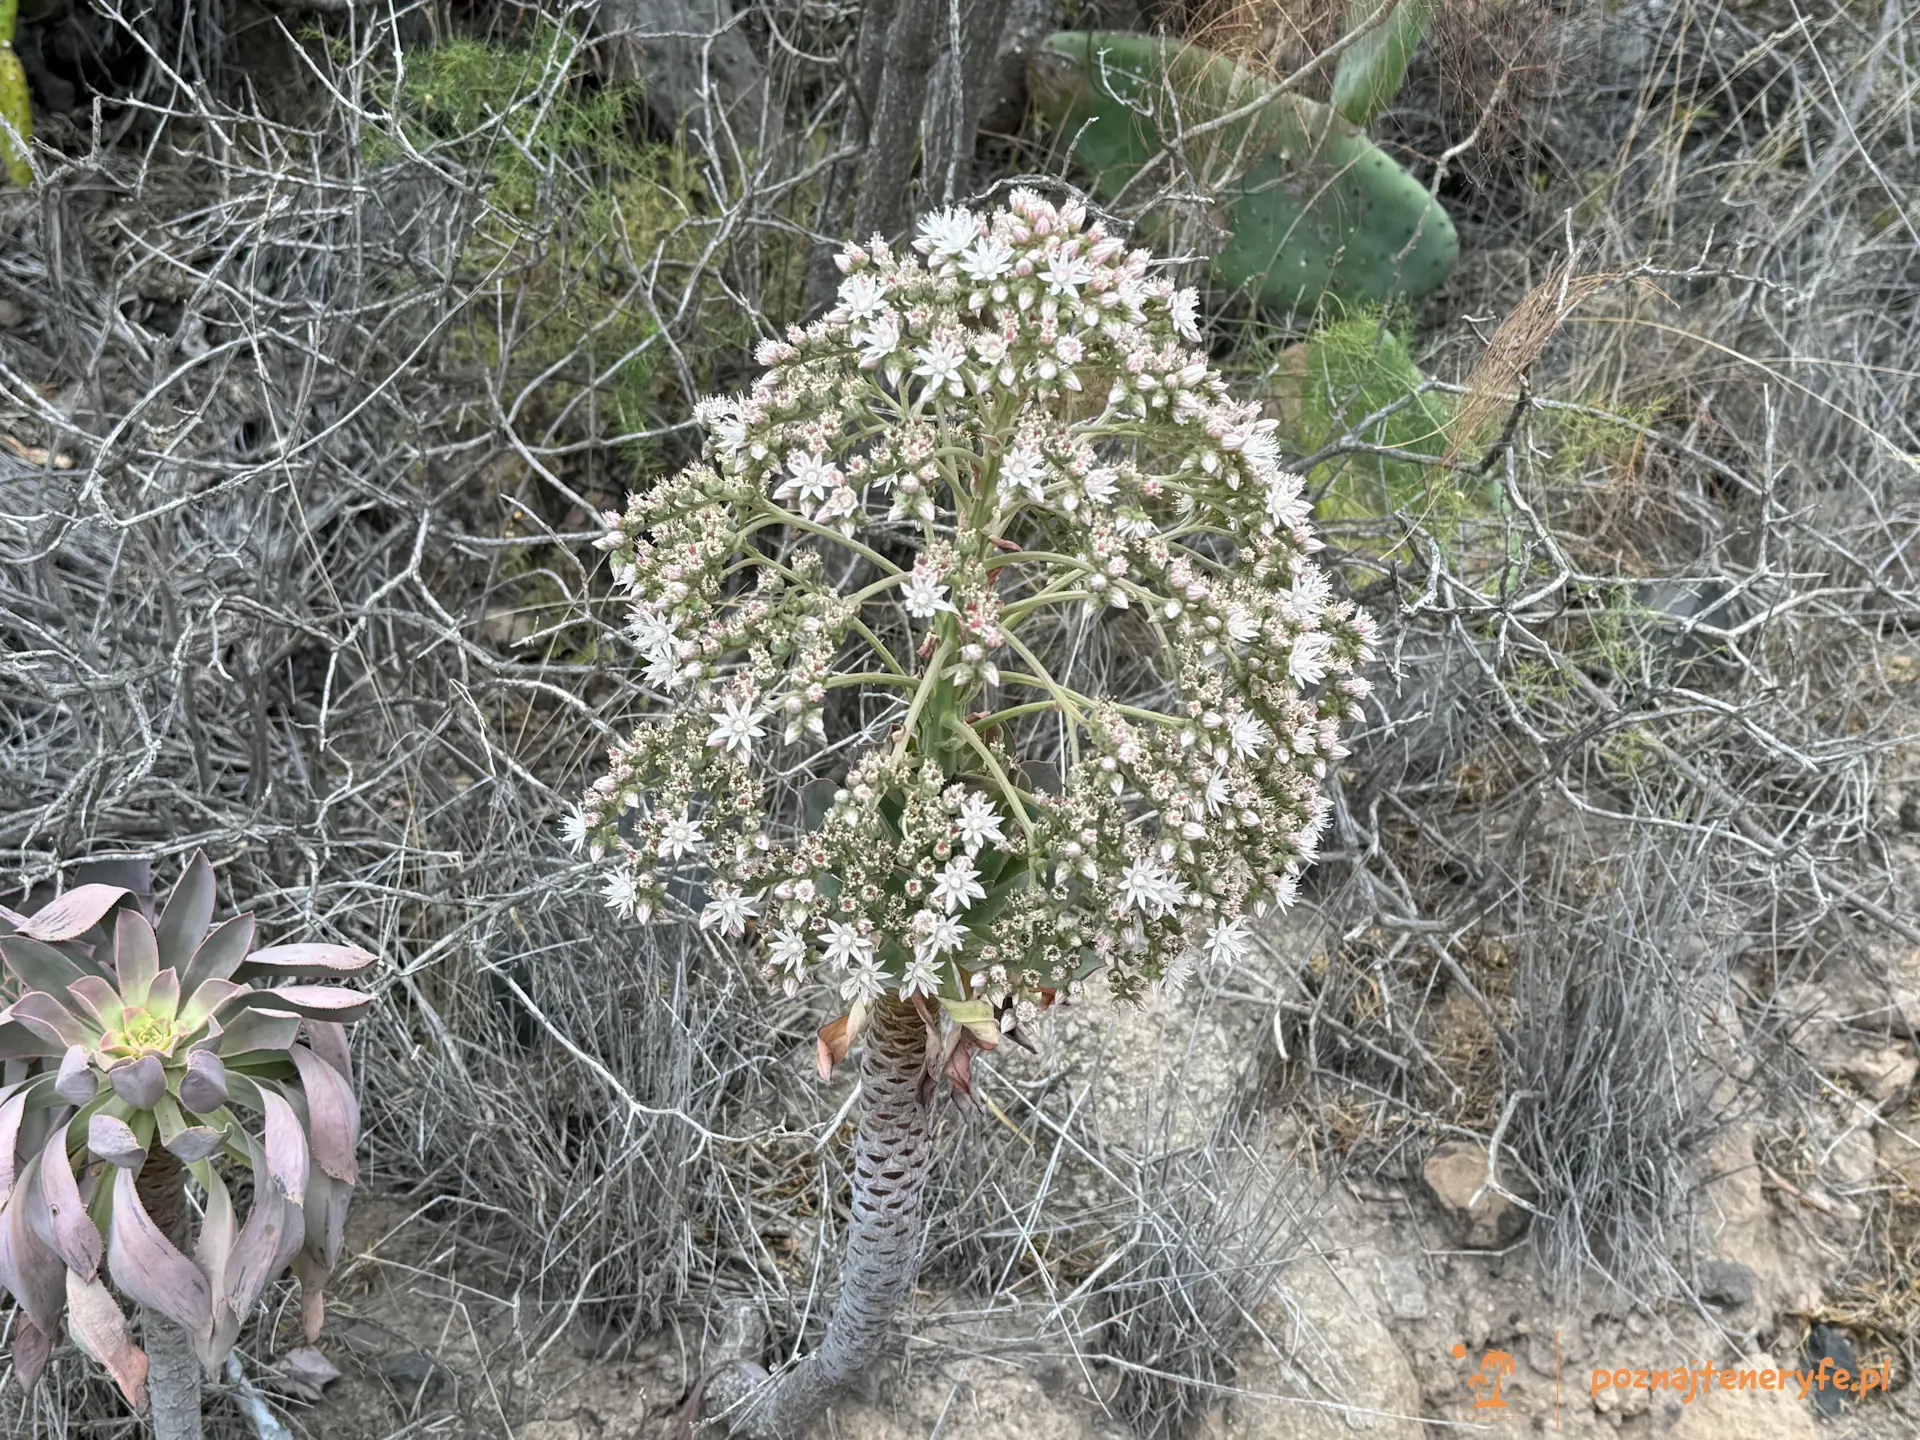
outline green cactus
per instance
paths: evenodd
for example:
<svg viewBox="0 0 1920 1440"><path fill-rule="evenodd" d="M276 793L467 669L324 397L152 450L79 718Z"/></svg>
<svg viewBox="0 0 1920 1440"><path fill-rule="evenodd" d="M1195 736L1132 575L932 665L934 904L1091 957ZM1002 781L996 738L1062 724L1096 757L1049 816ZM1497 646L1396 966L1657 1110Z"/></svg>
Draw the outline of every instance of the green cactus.
<svg viewBox="0 0 1920 1440"><path fill-rule="evenodd" d="M32 172L27 158L26 145L32 134L32 120L27 80L24 68L11 46L17 20L18 0L0 0L0 161L12 183L25 187L31 184Z"/></svg>
<svg viewBox="0 0 1920 1440"><path fill-rule="evenodd" d="M1359 37L1340 57L1334 81L1333 106L1348 120L1362 127L1387 108L1403 82L1408 64L1432 14L1432 0L1397 0L1390 14ZM1381 0L1348 0L1348 31L1362 25L1380 8Z"/></svg>
<svg viewBox="0 0 1920 1440"><path fill-rule="evenodd" d="M1095 191L1111 200L1176 139L1180 164L1219 200L1231 238L1211 262L1213 278L1224 289L1244 289L1267 310L1283 314L1311 311L1326 297L1365 304L1424 297L1440 287L1458 257L1458 240L1451 220L1420 184L1333 108L1300 96L1279 93L1264 79L1215 51L1149 36L1093 32L1061 32L1052 36L1033 61L1029 88L1039 113L1092 178ZM1194 130L1227 115L1234 118L1194 137ZM1155 187L1175 177L1162 166Z"/></svg>

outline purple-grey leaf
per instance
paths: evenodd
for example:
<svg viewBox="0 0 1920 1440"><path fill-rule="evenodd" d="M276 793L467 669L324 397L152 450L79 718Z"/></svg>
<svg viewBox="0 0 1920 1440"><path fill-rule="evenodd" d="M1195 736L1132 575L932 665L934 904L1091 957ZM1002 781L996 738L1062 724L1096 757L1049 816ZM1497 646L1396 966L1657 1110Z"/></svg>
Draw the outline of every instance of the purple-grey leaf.
<svg viewBox="0 0 1920 1440"><path fill-rule="evenodd" d="M31 1394L52 1355L53 1339L22 1315L16 1322L11 1357L15 1378L23 1392Z"/></svg>
<svg viewBox="0 0 1920 1440"><path fill-rule="evenodd" d="M130 1405L138 1412L146 1409L147 1356L132 1340L122 1311L99 1279L85 1280L69 1271L66 1280L69 1328L79 1346L111 1375Z"/></svg>
<svg viewBox="0 0 1920 1440"><path fill-rule="evenodd" d="M357 946L314 943L302 943L263 948L247 957L234 977L241 980L310 978L331 979L355 975L377 962L375 955Z"/></svg>
<svg viewBox="0 0 1920 1440"><path fill-rule="evenodd" d="M324 1288L332 1270L304 1248L291 1259L291 1268L300 1282L303 1333L308 1343L317 1342L323 1325L325 1311Z"/></svg>
<svg viewBox="0 0 1920 1440"><path fill-rule="evenodd" d="M184 1030L196 1030L236 995L247 993L245 987L233 981L215 978L201 982L189 992L177 1018L177 1027Z"/></svg>
<svg viewBox="0 0 1920 1440"><path fill-rule="evenodd" d="M0 1013L0 1019L16 1021L58 1050L99 1040L101 1036L49 992L33 991L23 995Z"/></svg>
<svg viewBox="0 0 1920 1440"><path fill-rule="evenodd" d="M310 1155L306 1136L292 1107L278 1091L263 1084L259 1090L265 1115L265 1149L268 1168L290 1202L296 1206L303 1205L310 1170Z"/></svg>
<svg viewBox="0 0 1920 1440"><path fill-rule="evenodd" d="M123 910L116 921L115 938L115 963L121 997L127 1006L136 1008L144 1005L151 984L159 969L157 943L154 932L144 917L131 910Z"/></svg>
<svg viewBox="0 0 1920 1440"><path fill-rule="evenodd" d="M343 1372L320 1351L312 1346L301 1346L288 1351L273 1363L274 1374L267 1381L272 1386L314 1403L319 1403L326 1386L342 1377Z"/></svg>
<svg viewBox="0 0 1920 1440"><path fill-rule="evenodd" d="M130 1127L121 1119L102 1111L93 1113L89 1120L88 1148L94 1155L116 1166L137 1169L148 1153Z"/></svg>
<svg viewBox="0 0 1920 1440"><path fill-rule="evenodd" d="M225 1058L256 1052L285 1052L295 1043L302 1018L289 1012L249 1008L230 1013L216 1022L224 1026L219 1043L219 1053Z"/></svg>
<svg viewBox="0 0 1920 1440"><path fill-rule="evenodd" d="M39 1192L37 1158L28 1162L0 1218L0 1282L43 1334L57 1334L64 1297L65 1264L38 1233L44 1223L45 1206Z"/></svg>
<svg viewBox="0 0 1920 1440"><path fill-rule="evenodd" d="M195 1126L182 1129L165 1143L165 1148L184 1163L195 1163L208 1158L219 1151L225 1143L224 1131L204 1126Z"/></svg>
<svg viewBox="0 0 1920 1440"><path fill-rule="evenodd" d="M174 1246L154 1223L138 1197L133 1171L114 1170L107 1262L115 1286L130 1298L161 1312L193 1336L211 1327L211 1294L208 1280L191 1260Z"/></svg>
<svg viewBox="0 0 1920 1440"><path fill-rule="evenodd" d="M0 905L0 926L7 927L1 933L17 933L20 927L30 923L28 917L4 905Z"/></svg>
<svg viewBox="0 0 1920 1440"><path fill-rule="evenodd" d="M180 1082L178 1094L181 1103L187 1110L197 1114L206 1114L226 1104L229 1096L225 1066L216 1054L205 1050L193 1050L188 1053L186 1072Z"/></svg>
<svg viewBox="0 0 1920 1440"><path fill-rule="evenodd" d="M67 1149L70 1122L55 1127L41 1153L40 1185L51 1233L45 1237L69 1269L90 1280L97 1273L102 1253L102 1238L81 1199Z"/></svg>
<svg viewBox="0 0 1920 1440"><path fill-rule="evenodd" d="M341 987L317 985L292 985L260 990L247 990L229 998L218 1010L224 1021L244 1008L263 1008L294 1013L306 1018L330 1020L342 1023L351 1023L362 1018L372 1006L374 997Z"/></svg>
<svg viewBox="0 0 1920 1440"><path fill-rule="evenodd" d="M211 1283L213 1325L198 1348L203 1365L211 1370L217 1367L235 1342L243 1317L234 1313L227 1291L226 1278L236 1242L237 1224L231 1197L217 1170L208 1170L208 1193L194 1251L195 1263Z"/></svg>
<svg viewBox="0 0 1920 1440"><path fill-rule="evenodd" d="M173 967L185 976L190 960L206 935L215 904L215 875L203 852L196 851L170 894L156 931L161 965Z"/></svg>
<svg viewBox="0 0 1920 1440"><path fill-rule="evenodd" d="M350 1184L322 1175L310 1177L307 1203L304 1209L306 1247L309 1254L330 1272L337 1262L344 1240L344 1226L353 1188Z"/></svg>
<svg viewBox="0 0 1920 1440"><path fill-rule="evenodd" d="M16 1173L17 1149L20 1129L29 1093L25 1086L11 1087L0 1105L0 1204L4 1204L11 1191Z"/></svg>
<svg viewBox="0 0 1920 1440"><path fill-rule="evenodd" d="M59 1054L62 1047L55 1045L51 1046L35 1032L27 1027L7 1019L4 1013L0 1013L0 1062L31 1058L44 1058L50 1054Z"/></svg>
<svg viewBox="0 0 1920 1440"><path fill-rule="evenodd" d="M179 1009L180 985L178 974L171 968L165 968L158 972L149 988L144 1008L150 1016L172 1022L175 1018Z"/></svg>
<svg viewBox="0 0 1920 1440"><path fill-rule="evenodd" d="M236 1316L244 1320L267 1285L283 1270L289 1257L305 1238L301 1211L287 1202L279 1187L269 1180L262 1145L248 1137L253 1179L253 1205L231 1251L224 1273L225 1298Z"/></svg>
<svg viewBox="0 0 1920 1440"><path fill-rule="evenodd" d="M344 1027L336 1023L324 1021L305 1021L302 1027L302 1033L315 1054L331 1066L352 1085L353 1075L350 1048Z"/></svg>
<svg viewBox="0 0 1920 1440"><path fill-rule="evenodd" d="M0 955L21 990L42 990L56 994L70 987L87 972L71 958L48 945L23 937L0 938Z"/></svg>
<svg viewBox="0 0 1920 1440"><path fill-rule="evenodd" d="M52 943L72 939L92 928L123 898L130 897L132 892L121 887L99 884L79 885L36 912L18 931L29 938Z"/></svg>
<svg viewBox="0 0 1920 1440"><path fill-rule="evenodd" d="M358 1101L348 1080L304 1045L295 1045L291 1051L307 1104L308 1123L313 1157L327 1175L352 1185L357 1179L356 1150L359 1122Z"/></svg>
<svg viewBox="0 0 1920 1440"><path fill-rule="evenodd" d="M244 975L236 974L247 960L255 935L255 918L249 913L230 918L208 934L193 955L190 963L183 972L183 989L188 993L209 979L233 980L246 979Z"/></svg>
<svg viewBox="0 0 1920 1440"><path fill-rule="evenodd" d="M139 1110L151 1109L167 1091L164 1067L158 1056L148 1054L116 1066L108 1074L109 1083L121 1100Z"/></svg>
<svg viewBox="0 0 1920 1440"><path fill-rule="evenodd" d="M60 1065L54 1087L56 1094L71 1105L83 1105L92 1100L98 1089L98 1075L91 1067L88 1049L81 1045L72 1045L66 1050Z"/></svg>

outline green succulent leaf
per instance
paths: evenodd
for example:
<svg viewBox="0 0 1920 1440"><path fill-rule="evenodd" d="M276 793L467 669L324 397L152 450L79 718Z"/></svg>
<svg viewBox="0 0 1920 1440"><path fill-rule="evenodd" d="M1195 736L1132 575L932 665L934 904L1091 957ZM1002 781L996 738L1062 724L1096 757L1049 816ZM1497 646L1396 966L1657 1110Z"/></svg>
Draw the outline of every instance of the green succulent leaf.
<svg viewBox="0 0 1920 1440"><path fill-rule="evenodd" d="M157 941L154 933L144 916L129 910L121 912L116 923L114 939L114 959L120 997L129 1010L144 1007L151 986L159 971Z"/></svg>
<svg viewBox="0 0 1920 1440"><path fill-rule="evenodd" d="M230 980L251 978L236 974L247 960L255 934L255 923L251 913L230 918L207 935L193 954L191 962L183 972L182 990L190 995L207 980Z"/></svg>
<svg viewBox="0 0 1920 1440"><path fill-rule="evenodd" d="M0 938L0 957L4 957L6 968L22 989L59 993L89 976L73 959L47 944L22 936Z"/></svg>

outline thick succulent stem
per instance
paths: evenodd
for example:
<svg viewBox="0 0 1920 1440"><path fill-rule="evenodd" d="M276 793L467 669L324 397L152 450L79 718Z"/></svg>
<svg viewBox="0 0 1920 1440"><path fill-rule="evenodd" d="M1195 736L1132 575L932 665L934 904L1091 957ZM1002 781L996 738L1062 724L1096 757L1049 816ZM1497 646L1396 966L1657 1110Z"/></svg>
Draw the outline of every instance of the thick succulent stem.
<svg viewBox="0 0 1920 1440"><path fill-rule="evenodd" d="M768 1380L755 1366L741 1365L714 1377L707 1386L707 1413L721 1417L730 1434L748 1440L798 1440L833 1401L846 1393L883 1346L896 1313L916 1279L924 1232L920 1208L930 1150L928 1115L922 1087L927 1049L926 1025L911 1005L889 996L878 1002L869 1020L862 1069L861 1117L853 1148L853 1196L840 1291L822 1345L802 1361Z"/></svg>
<svg viewBox="0 0 1920 1440"><path fill-rule="evenodd" d="M202 1440L202 1371L190 1337L179 1325L156 1311L145 1309L142 1313L142 1336L149 1363L147 1382L154 1440Z"/></svg>

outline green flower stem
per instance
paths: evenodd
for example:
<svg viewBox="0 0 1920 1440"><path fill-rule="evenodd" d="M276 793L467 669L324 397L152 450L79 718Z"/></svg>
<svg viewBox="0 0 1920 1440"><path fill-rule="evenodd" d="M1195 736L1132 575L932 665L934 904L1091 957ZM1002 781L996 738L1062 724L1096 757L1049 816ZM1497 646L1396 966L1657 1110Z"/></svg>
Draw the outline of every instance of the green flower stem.
<svg viewBox="0 0 1920 1440"><path fill-rule="evenodd" d="M908 743L915 737L917 722L939 683L946 661L954 649L951 639L942 641L936 649L921 680L902 725L900 738L894 752L896 758L904 754Z"/></svg>
<svg viewBox="0 0 1920 1440"><path fill-rule="evenodd" d="M878 552L830 527L820 525L785 509L761 497L755 507L773 523L778 523L831 540L875 563L890 573L899 573L901 568ZM755 527L750 525L742 530L750 534Z"/></svg>

